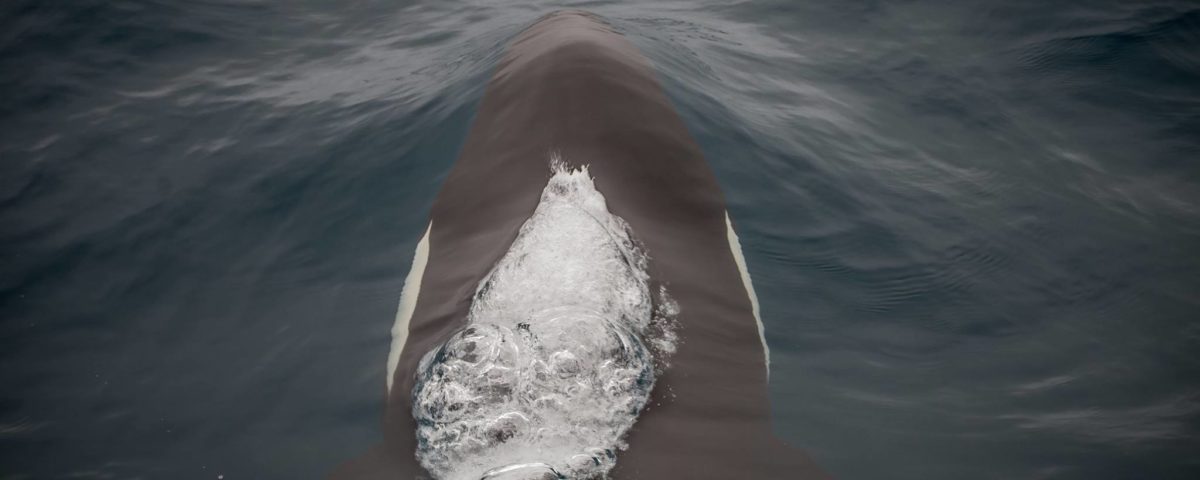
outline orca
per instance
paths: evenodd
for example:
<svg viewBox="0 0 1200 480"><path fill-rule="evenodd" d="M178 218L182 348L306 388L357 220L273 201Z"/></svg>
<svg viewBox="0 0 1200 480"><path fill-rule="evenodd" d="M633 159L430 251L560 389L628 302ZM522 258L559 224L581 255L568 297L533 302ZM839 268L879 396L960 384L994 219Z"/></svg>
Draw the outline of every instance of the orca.
<svg viewBox="0 0 1200 480"><path fill-rule="evenodd" d="M437 427L420 414L431 388L422 382L451 382L435 364L465 345L476 349L474 337L493 335L491 347L513 344L529 323L496 334L476 328L482 302L497 303L493 280L529 276L520 262L533 262L519 248L554 248L553 221L537 219L558 214L562 223L584 218L549 204L560 195L602 195L582 209L600 228L577 222L573 228L610 235L615 249L562 246L629 270L610 269L635 295L631 308L644 312L644 292L649 292L660 331L646 335L671 336L669 344L656 351L654 372L638 370L622 378L625 384L650 388L643 398L633 394L619 411L633 410L633 417L611 429L622 436L615 449L583 456L583 462L611 462L594 476L621 479L827 478L806 453L786 445L772 434L767 388L769 358L755 294L719 185L696 143L664 93L647 58L602 19L587 12L563 11L544 16L514 38L494 72L460 154L433 203L429 225L420 241L401 295L389 358L383 442L360 457L336 467L330 479L487 478L575 478L561 468L532 458L523 463L483 465L462 475L437 471L437 462L418 453L433 441L417 432ZM567 264L539 271L551 277L590 278ZM457 469L463 459L452 454L440 461ZM641 339L621 343L637 356ZM525 416L515 412L507 417L526 423Z"/></svg>

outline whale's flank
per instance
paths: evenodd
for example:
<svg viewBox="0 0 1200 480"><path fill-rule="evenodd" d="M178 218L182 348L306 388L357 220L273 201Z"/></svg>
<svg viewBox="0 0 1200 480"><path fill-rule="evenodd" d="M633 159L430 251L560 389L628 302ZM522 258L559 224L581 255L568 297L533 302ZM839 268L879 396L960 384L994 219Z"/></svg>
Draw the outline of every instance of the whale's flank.
<svg viewBox="0 0 1200 480"><path fill-rule="evenodd" d="M768 379L770 372L770 354L765 335L765 327L761 318L760 309L757 295L754 289L750 274L748 270L740 240L734 228L727 212L725 216L728 242L738 268L747 295L751 303L752 311L757 325L764 357L764 366Z"/></svg>
<svg viewBox="0 0 1200 480"><path fill-rule="evenodd" d="M428 227L415 248L414 257L403 287L394 324L391 331L392 341L387 362L387 373L386 382L388 395L392 395L392 385L396 367L408 337L410 324L416 305L429 256L429 233L432 229L432 221Z"/></svg>

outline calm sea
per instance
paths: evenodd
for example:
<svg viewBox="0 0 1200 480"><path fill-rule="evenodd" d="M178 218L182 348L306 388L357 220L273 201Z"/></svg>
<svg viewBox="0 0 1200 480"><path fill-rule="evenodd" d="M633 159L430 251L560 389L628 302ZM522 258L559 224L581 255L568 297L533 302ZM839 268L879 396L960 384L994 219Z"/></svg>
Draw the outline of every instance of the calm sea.
<svg viewBox="0 0 1200 480"><path fill-rule="evenodd" d="M777 435L808 450L827 471L844 479L1200 478L1200 4L1182 1L817 1L575 3L607 18L646 53L723 185L759 295L772 357L771 394ZM563 6L545 2L232 1L7 0L0 7L0 478L314 479L379 441L389 334L401 287L434 195L457 155L491 69L508 39L541 15Z"/></svg>

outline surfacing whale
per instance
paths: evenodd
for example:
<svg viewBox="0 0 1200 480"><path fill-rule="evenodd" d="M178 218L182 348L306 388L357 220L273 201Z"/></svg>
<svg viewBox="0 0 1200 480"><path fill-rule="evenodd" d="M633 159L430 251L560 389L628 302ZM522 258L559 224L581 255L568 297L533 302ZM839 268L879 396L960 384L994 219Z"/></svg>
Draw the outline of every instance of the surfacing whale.
<svg viewBox="0 0 1200 480"><path fill-rule="evenodd" d="M767 395L768 358L752 286L719 187L697 146L660 87L647 60L628 41L595 16L581 12L557 12L539 20L515 38L498 65L459 158L435 200L428 229L421 240L401 297L389 360L383 444L332 472L334 479L433 478L543 479L548 478L825 478L806 455L781 443L772 433Z"/></svg>

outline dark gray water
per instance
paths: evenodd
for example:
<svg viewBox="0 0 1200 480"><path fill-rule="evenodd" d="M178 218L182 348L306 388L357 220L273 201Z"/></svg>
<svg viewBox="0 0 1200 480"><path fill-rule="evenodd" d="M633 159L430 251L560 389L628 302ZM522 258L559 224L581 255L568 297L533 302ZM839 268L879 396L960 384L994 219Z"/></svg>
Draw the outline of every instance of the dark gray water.
<svg viewBox="0 0 1200 480"><path fill-rule="evenodd" d="M641 46L719 175L761 300L773 364L771 382L776 431L839 478L1197 478L1200 474L1200 74L1200 6L1187 2L815 2L584 2ZM400 289L434 194L456 156L492 66L510 36L556 6L548 3L438 2L69 1L11 0L0 5L0 478L316 478L379 440L389 333Z"/></svg>

